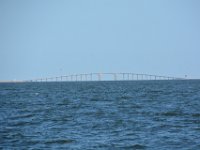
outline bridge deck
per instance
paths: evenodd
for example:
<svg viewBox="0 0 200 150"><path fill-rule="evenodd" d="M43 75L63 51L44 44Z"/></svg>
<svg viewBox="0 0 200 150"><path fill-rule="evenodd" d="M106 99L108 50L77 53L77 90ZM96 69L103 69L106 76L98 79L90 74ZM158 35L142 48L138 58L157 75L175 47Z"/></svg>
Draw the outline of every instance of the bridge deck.
<svg viewBox="0 0 200 150"><path fill-rule="evenodd" d="M127 73L89 73L85 74L76 74L60 76L55 77L41 78L27 81L30 82L43 82L68 81L88 81L122 81L145 80L182 80L185 78L181 78L166 76L153 75L145 74Z"/></svg>

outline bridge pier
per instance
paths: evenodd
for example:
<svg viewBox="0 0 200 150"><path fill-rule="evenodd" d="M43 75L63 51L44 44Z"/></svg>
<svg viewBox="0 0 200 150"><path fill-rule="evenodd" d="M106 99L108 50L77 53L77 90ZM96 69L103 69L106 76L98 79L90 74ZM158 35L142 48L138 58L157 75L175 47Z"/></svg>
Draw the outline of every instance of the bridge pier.
<svg viewBox="0 0 200 150"><path fill-rule="evenodd" d="M98 81L101 81L101 75L102 74L98 73Z"/></svg>
<svg viewBox="0 0 200 150"><path fill-rule="evenodd" d="M128 81L129 79L129 72L127 75L128 80L127 78Z"/></svg>
<svg viewBox="0 0 200 150"><path fill-rule="evenodd" d="M73 75L71 75L71 81L73 81Z"/></svg>
<svg viewBox="0 0 200 150"><path fill-rule="evenodd" d="M114 77L115 82L117 79L117 74L115 72L113 75Z"/></svg>
<svg viewBox="0 0 200 150"><path fill-rule="evenodd" d="M90 80L92 81L93 80L92 73L90 73Z"/></svg>
<svg viewBox="0 0 200 150"><path fill-rule="evenodd" d="M82 81L82 74L80 74L80 81Z"/></svg>

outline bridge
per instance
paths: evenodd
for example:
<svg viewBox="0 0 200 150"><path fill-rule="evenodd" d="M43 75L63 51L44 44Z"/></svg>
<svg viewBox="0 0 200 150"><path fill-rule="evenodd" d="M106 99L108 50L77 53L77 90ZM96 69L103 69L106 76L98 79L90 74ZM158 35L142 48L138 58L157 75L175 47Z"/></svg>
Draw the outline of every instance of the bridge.
<svg viewBox="0 0 200 150"><path fill-rule="evenodd" d="M67 75L52 77L40 78L26 81L29 82L66 82L73 82L90 81L127 81L144 80L184 80L184 78L180 78L168 76L164 76L145 74L127 73L88 73L84 74L77 74Z"/></svg>

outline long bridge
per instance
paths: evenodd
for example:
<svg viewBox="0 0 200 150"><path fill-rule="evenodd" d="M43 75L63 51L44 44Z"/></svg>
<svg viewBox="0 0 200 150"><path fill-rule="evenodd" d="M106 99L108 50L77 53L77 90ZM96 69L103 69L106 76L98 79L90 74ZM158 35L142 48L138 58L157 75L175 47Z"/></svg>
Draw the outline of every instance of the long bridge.
<svg viewBox="0 0 200 150"><path fill-rule="evenodd" d="M62 82L64 81L69 82L73 82L90 81L124 81L147 80L183 80L186 78L180 78L168 76L163 76L146 74L128 73L87 73L83 74L77 74L67 75L52 77L40 78L26 81L29 82Z"/></svg>

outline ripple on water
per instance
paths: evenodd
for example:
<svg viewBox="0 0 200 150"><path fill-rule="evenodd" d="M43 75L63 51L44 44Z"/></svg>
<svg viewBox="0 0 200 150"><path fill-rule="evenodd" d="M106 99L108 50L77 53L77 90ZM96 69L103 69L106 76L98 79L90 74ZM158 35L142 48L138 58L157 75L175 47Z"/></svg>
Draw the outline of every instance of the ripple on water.
<svg viewBox="0 0 200 150"><path fill-rule="evenodd" d="M122 147L126 149L131 149L142 150L147 148L145 145L137 144L129 146Z"/></svg>
<svg viewBox="0 0 200 150"><path fill-rule="evenodd" d="M76 141L72 140L73 139L51 139L53 140L49 140L45 141L45 144L69 144Z"/></svg>

